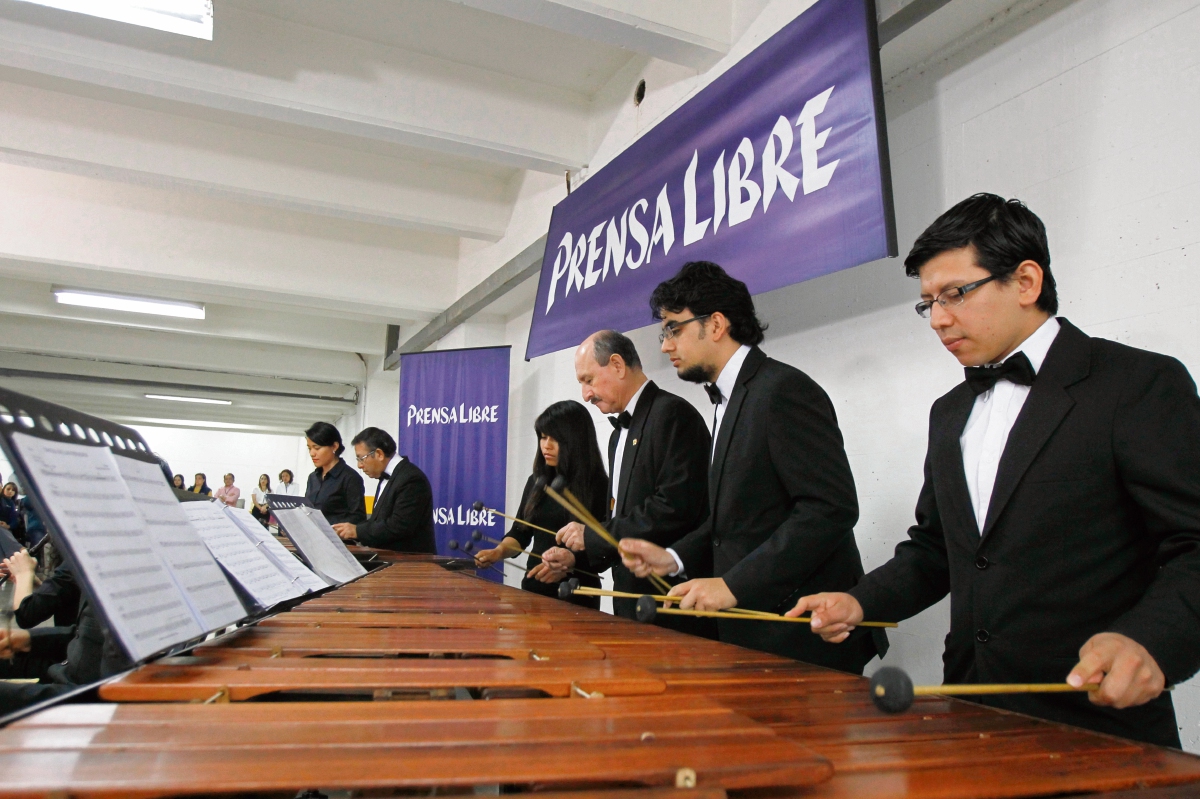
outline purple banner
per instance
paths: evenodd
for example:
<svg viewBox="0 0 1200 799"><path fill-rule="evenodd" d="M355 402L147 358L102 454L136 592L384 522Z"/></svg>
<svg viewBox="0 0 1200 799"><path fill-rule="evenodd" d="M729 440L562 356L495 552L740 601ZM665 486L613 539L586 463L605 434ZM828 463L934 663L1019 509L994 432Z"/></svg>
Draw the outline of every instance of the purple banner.
<svg viewBox="0 0 1200 799"><path fill-rule="evenodd" d="M510 347L501 347L435 351L401 355L400 367L400 422L398 444L401 452L426 473L432 485L435 529L439 555L461 556L496 545L485 540L473 541L472 532L479 529L483 536L502 540L505 528L504 520L492 513L475 511L471 506L481 499L486 507L503 509L506 499L507 439ZM496 569L479 570L479 574L501 583L503 575Z"/></svg>
<svg viewBox="0 0 1200 799"><path fill-rule="evenodd" d="M820 0L618 155L554 208L525 358L576 346L589 334L602 328L633 329L652 323L647 302L652 289L690 260L715 260L757 294L897 253L879 72L874 3L869 0Z"/></svg>

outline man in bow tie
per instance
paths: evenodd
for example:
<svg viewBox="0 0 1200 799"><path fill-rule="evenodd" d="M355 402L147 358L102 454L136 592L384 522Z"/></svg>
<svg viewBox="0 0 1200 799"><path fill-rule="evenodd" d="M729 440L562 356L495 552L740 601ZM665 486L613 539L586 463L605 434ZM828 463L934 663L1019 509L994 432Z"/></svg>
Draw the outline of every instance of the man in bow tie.
<svg viewBox="0 0 1200 799"><path fill-rule="evenodd" d="M427 477L421 469L399 453L394 439L385 430L369 426L355 436L352 442L358 467L367 477L378 480L372 511L368 520L357 524L341 523L332 526L340 538L357 540L363 546L406 552L436 554L432 491Z"/></svg>
<svg viewBox="0 0 1200 799"><path fill-rule="evenodd" d="M704 383L713 405L714 437L708 471L709 520L667 549L649 541L627 538L620 542L624 565L640 576L650 572L687 579L671 589L683 608L714 610L736 607L781 613L806 593L851 588L864 573L853 530L858 515L857 494L831 400L816 382L795 368L767 357L757 345L763 340L765 327L758 319L747 287L712 262L691 262L654 290L651 311L662 322L661 343L681 379ZM844 648L828 646L800 625L721 619L718 624L720 640L813 663L859 673L876 652L886 650L886 637L861 630Z"/></svg>
<svg viewBox="0 0 1200 799"><path fill-rule="evenodd" d="M1175 359L1088 336L1056 314L1058 304L1044 224L1020 202L981 193L943 213L917 240L904 264L909 275L920 278L921 299L916 308L966 370L966 381L936 401L931 411L924 486L917 500L916 523L891 559L848 592L805 596L788 615L812 612L812 629L836 644L862 619L900 622L950 595L951 625L943 658L947 683L1099 683L1100 689L1088 694L1014 694L982 698L986 704L1139 740L1178 747L1180 741L1170 697L1163 687L1188 678L1200 668L1200 402L1188 370Z"/></svg>
<svg viewBox="0 0 1200 799"><path fill-rule="evenodd" d="M575 370L584 401L596 406L613 425L608 448L610 471L610 514L604 526L615 539L638 538L669 546L702 523L708 514L707 475L710 436L703 416L687 401L666 391L647 378L632 340L615 330L603 330L588 337L575 352ZM634 593L656 593L650 581L634 576L622 563L615 549L576 521L559 530L557 547L544 553L545 563L566 577L565 570L575 564L572 552L586 549L590 563L598 572L612 567L615 590ZM707 637L717 635L712 620L659 614L657 625ZM627 618L637 618L634 599L614 599L614 613Z"/></svg>

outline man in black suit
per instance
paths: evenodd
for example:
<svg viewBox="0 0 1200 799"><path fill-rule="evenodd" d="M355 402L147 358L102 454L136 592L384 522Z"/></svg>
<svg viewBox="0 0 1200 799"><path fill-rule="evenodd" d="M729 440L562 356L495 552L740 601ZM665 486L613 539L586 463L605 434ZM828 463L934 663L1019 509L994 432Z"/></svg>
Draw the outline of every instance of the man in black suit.
<svg viewBox="0 0 1200 799"><path fill-rule="evenodd" d="M1056 314L1057 298L1044 225L1023 203L977 194L946 212L918 238L905 263L909 275L920 278L922 302L916 308L966 370L967 380L936 401L931 411L923 487L916 505L916 522L891 559L848 592L803 597L791 613L813 612L813 628L834 643L863 618L900 621L951 595L951 623L943 660L947 683L1099 683L1095 693L1002 695L981 699L986 704L1144 741L1179 747L1172 701L1163 687L1189 678L1200 666L1200 402L1188 370L1175 359L1088 336Z"/></svg>
<svg viewBox="0 0 1200 799"><path fill-rule="evenodd" d="M583 398L608 416L614 428L609 440L610 514L604 526L615 539L640 538L668 547L701 524L708 515L707 476L710 434L703 418L689 402L662 389L646 377L633 341L616 330L603 330L588 337L575 352L575 367ZM576 521L559 530L557 538L561 545L545 552L545 562L564 572L575 563L571 551L587 550L589 563L599 572L612 567L615 590L634 593L656 593L653 584L632 574L621 562L616 549ZM656 622L661 626L711 638L717 636L713 620L660 614ZM636 600L617 598L613 602L615 614L632 619L636 617Z"/></svg>
<svg viewBox="0 0 1200 799"><path fill-rule="evenodd" d="M342 539L355 539L365 546L404 552L436 554L431 486L425 474L405 457L398 454L395 441L385 430L368 426L351 440L359 468L370 478L378 480L372 512L367 520L358 524L341 523L332 526Z"/></svg>
<svg viewBox="0 0 1200 799"><path fill-rule="evenodd" d="M704 383L714 404L715 442L708 475L710 508L709 520L667 550L649 541L626 539L621 546L624 564L639 576L713 573L714 577L689 580L671 589L683 608L714 610L736 607L783 612L800 596L819 590L848 590L864 574L853 531L858 514L856 491L832 403L820 386L799 370L767 357L757 346L765 333L746 286L712 262L691 262L653 292L650 308L662 322L661 345L682 379ZM790 624L719 620L719 640L858 673L877 652L886 650L886 638L859 630L845 649L827 647L805 627Z"/></svg>

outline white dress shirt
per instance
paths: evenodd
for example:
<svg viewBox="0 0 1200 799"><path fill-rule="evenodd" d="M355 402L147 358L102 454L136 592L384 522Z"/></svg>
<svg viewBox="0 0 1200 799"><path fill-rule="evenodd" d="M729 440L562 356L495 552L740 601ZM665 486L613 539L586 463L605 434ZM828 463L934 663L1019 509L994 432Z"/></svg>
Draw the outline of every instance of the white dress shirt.
<svg viewBox="0 0 1200 799"><path fill-rule="evenodd" d="M279 483L277 488L272 493L283 495L296 496L302 495L304 493L298 483L294 480L290 483Z"/></svg>
<svg viewBox="0 0 1200 799"><path fill-rule="evenodd" d="M710 464L714 455L718 435L725 411L728 405L730 396L736 385L738 376L751 349L748 345L741 345L729 359L716 379L715 384L721 393L721 401L715 406L714 415L714 421L710 451ZM676 569L668 575L673 577L683 575L684 567L681 559L672 547L665 550L671 554L676 564Z"/></svg>
<svg viewBox="0 0 1200 799"><path fill-rule="evenodd" d="M747 345L741 345L730 358L715 381L715 385L721 391L721 401L715 406L714 415L714 423L712 433L712 442L710 450L710 464L715 451L719 429L732 392L736 386L737 380L746 358L752 349Z"/></svg>
<svg viewBox="0 0 1200 799"><path fill-rule="evenodd" d="M621 469L623 462L623 455L629 432L629 427L621 427L613 462L611 466L612 482L612 501L617 502L620 495L619 486ZM630 400L624 410L632 417L636 409L637 402L649 381L645 379ZM613 515L617 516L617 506L613 505Z"/></svg>
<svg viewBox="0 0 1200 799"><path fill-rule="evenodd" d="M999 380L994 387L978 395L960 439L964 468L971 502L980 532L984 528L999 464L1010 433L1030 392L1030 387L1015 384L1007 380ZM1022 343L1008 358L1022 351L1032 365L1035 375L1039 372L1048 352L1060 329L1058 320L1051 317Z"/></svg>
<svg viewBox="0 0 1200 799"><path fill-rule="evenodd" d="M394 474L395 469L405 460L403 456L397 453L392 457L384 471L388 475ZM374 497L374 501L377 502L389 478L382 473L378 480Z"/></svg>

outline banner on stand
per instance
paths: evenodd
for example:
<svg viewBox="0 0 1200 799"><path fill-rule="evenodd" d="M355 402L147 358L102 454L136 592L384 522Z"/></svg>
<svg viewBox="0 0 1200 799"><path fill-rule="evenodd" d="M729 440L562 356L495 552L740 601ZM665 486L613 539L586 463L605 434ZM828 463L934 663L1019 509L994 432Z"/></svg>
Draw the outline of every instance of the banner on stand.
<svg viewBox="0 0 1200 799"><path fill-rule="evenodd" d="M462 557L480 549L496 546L486 541L473 541L472 532L479 529L484 536L501 540L505 529L504 519L492 513L477 511L471 507L480 499L487 508L504 508L506 498L507 440L510 346L434 351L401 355L400 365L400 412L398 444L401 452L426 473L432 486L438 554ZM478 574L502 583L502 575L495 569L483 569Z"/></svg>

